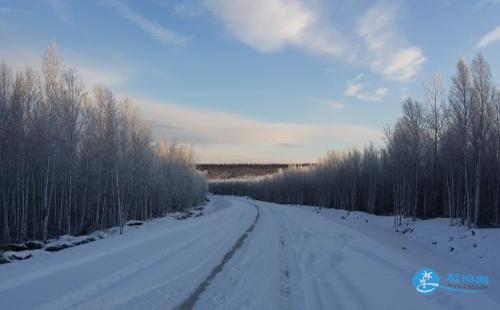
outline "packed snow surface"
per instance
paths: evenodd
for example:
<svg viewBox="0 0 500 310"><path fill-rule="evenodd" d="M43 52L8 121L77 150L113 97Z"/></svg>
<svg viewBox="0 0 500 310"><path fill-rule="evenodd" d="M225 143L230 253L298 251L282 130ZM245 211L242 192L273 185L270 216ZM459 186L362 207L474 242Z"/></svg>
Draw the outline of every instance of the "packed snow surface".
<svg viewBox="0 0 500 310"><path fill-rule="evenodd" d="M0 309L170 309L185 305L199 309L500 309L500 288L498 284L500 267L500 251L499 230L478 230L473 233L469 230L448 227L445 219L412 222L412 232L396 233L392 227L392 218L375 216L357 212L346 217L346 211L322 210L311 207L279 205L231 196L212 196L204 216L180 220L166 218L147 223L122 235L117 235L53 253L41 252L28 260L0 266ZM414 273L424 267L432 268L440 274L455 273L489 275L490 281L489 288L479 293L462 293L440 290L430 295L419 294L410 283Z"/></svg>

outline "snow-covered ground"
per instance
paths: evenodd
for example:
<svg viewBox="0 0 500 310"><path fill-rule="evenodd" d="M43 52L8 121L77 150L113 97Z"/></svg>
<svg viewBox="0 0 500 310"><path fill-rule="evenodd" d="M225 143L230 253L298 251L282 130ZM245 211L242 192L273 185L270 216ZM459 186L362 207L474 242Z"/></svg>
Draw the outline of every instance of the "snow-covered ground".
<svg viewBox="0 0 500 310"><path fill-rule="evenodd" d="M413 222L409 219L405 219L405 225L399 228L394 228L394 216L377 216L363 212L352 212L348 214L345 210L323 209L307 206L291 206L301 208L317 213L330 219L336 224L344 225L369 235L376 235L378 240L382 241L387 238L386 243L402 246L410 250L415 242L419 251L422 247L443 259L450 259L471 266L479 266L478 270L482 269L484 273L494 275L497 280L500 275L500 229L496 228L469 229L465 226L461 225L450 226L450 220L446 218L438 218L426 220L417 220Z"/></svg>
<svg viewBox="0 0 500 310"><path fill-rule="evenodd" d="M344 220L345 211L326 210L316 213L317 208L275 205L244 198L225 196L213 196L206 215L181 221L170 218L157 220L121 235L114 235L105 239L56 252L37 255L28 260L0 266L0 309L171 309L181 305L193 306L197 309L500 309L499 262L499 230L464 231L459 228L449 228L443 219L415 222L413 233L394 233L391 217L377 217L362 213L352 213ZM415 271L423 267L429 267L440 273L487 274L490 279L489 289L478 293L461 293L439 290L431 295L420 295L410 283Z"/></svg>
<svg viewBox="0 0 500 310"><path fill-rule="evenodd" d="M93 232L88 235L73 236L71 235L64 235L43 242L35 240L25 242L24 244L9 244L6 246L14 246L17 250L8 250L4 251L0 249L0 263L8 263L26 260L38 255L47 255L47 252L55 252L96 241L102 239L121 233L125 234L129 231L140 228L145 224L150 225L159 222L163 222L168 218L157 218L146 222L138 220L128 220L122 228L118 227L113 227ZM216 206L210 204L204 204L190 210L183 212L172 212L166 217L180 220L185 220L193 217L197 217L219 210L225 206Z"/></svg>

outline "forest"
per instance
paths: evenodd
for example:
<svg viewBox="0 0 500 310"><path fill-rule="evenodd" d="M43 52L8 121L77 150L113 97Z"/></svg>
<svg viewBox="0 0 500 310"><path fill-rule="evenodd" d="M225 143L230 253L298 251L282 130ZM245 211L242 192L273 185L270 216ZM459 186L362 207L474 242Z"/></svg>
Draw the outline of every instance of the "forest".
<svg viewBox="0 0 500 310"><path fill-rule="evenodd" d="M197 164L197 169L206 172L208 179L219 179L240 178L244 178L260 176L272 174L277 173L281 169L287 169L291 167L305 167L313 165L311 164L276 164L278 163L270 164L245 164L241 163L231 164Z"/></svg>
<svg viewBox="0 0 500 310"><path fill-rule="evenodd" d="M217 180L210 182L210 191L219 194L245 195L256 199L286 204L305 204L328 208L344 209L348 211L363 211L375 214L395 214L395 226L399 226L417 218L450 217L450 225L485 226L499 226L500 219L500 90L494 81L488 64L482 54L477 54L469 65L463 58L458 61L449 89L445 89L443 78L439 75L432 76L423 84L424 98L420 100L409 97L403 101L401 115L394 125L385 129L385 141L380 146L368 145L362 150L352 149L342 152L331 152L316 165L309 167L301 167L284 170L272 175L249 179Z"/></svg>
<svg viewBox="0 0 500 310"><path fill-rule="evenodd" d="M150 129L142 118L140 112L129 99L118 100L110 89L103 86L96 86L89 90L74 69L64 67L56 47L53 43L42 58L41 71L30 68L15 73L7 64L0 64L0 242L20 242L32 239L42 240L64 234L78 235L113 226L123 226L128 219L140 220L163 216L169 212L190 208L204 201L207 187L204 175L195 169L195 155L190 147L173 143L153 141Z"/></svg>

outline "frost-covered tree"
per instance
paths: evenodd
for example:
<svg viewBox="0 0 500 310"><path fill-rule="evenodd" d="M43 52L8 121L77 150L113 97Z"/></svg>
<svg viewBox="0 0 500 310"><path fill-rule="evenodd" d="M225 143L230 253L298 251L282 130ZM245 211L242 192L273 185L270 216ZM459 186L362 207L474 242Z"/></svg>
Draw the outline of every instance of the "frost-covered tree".
<svg viewBox="0 0 500 310"><path fill-rule="evenodd" d="M103 86L96 86L90 92L75 70L65 68L58 54L56 45L50 45L42 60L41 73L29 68L15 73L5 64L0 64L0 242L18 242L30 239L43 239L62 234L79 234L116 225L122 226L129 219L147 219L164 215L170 211L190 208L204 200L206 191L205 175L195 169L194 154L183 146L161 142L154 143L150 130L143 121L138 110L130 100L118 100L112 91ZM160 144L169 152L161 152Z"/></svg>

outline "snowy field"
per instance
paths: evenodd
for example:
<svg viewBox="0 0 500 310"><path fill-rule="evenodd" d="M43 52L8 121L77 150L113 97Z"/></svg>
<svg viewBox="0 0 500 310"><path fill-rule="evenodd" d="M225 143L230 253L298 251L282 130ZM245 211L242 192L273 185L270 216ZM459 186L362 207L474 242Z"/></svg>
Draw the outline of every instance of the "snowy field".
<svg viewBox="0 0 500 310"><path fill-rule="evenodd" d="M275 205L244 198L225 196L212 196L204 216L179 221L170 217L153 221L135 229L130 229L123 235L114 235L107 238L54 253L40 252L29 260L0 265L0 309L172 309L176 307L202 309L500 309L500 287L498 283L500 272L500 230L471 230L449 226L445 218L412 223L412 232L398 233L393 230L391 217L379 217L355 211L346 217L346 211L322 210L312 207ZM410 284L414 273L422 267L430 267L441 274L454 273L487 274L490 279L489 289L478 293L462 293L440 290L430 295L422 295Z"/></svg>

